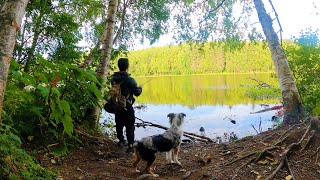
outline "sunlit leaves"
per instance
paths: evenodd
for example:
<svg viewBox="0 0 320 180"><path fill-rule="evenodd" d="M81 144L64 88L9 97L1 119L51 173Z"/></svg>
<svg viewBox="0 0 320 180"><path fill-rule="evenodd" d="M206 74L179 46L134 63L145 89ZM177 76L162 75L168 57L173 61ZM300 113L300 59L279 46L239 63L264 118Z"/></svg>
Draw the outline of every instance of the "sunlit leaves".
<svg viewBox="0 0 320 180"><path fill-rule="evenodd" d="M7 89L5 97L4 110L6 111L5 122L14 126L19 132L34 136L36 140L39 129L33 127L40 127L43 129L47 129L50 134L56 137L67 135L72 136L73 126L78 123L84 117L85 109L93 106L97 104L98 100L102 98L97 86L101 86L94 71L81 68L74 64L62 63L57 63L50 61L44 59L41 55L37 55L37 65L33 72L28 74L22 71L17 68L17 62L13 61L10 69Z"/></svg>
<svg viewBox="0 0 320 180"><path fill-rule="evenodd" d="M171 74L192 74L215 73L228 73L251 72L255 71L264 72L269 72L274 70L273 61L272 63L270 52L263 47L263 43L252 44L234 40L235 41L223 42L211 42L199 44L181 44L178 46L169 46L146 49L147 50L132 51L128 56L131 62L130 71L135 76ZM241 45L242 49L238 49Z"/></svg>
<svg viewBox="0 0 320 180"><path fill-rule="evenodd" d="M308 29L302 32L300 36L293 39L295 43L285 47L286 52L288 56L289 63L293 72L295 79L298 88L304 103L307 108L315 114L319 114L319 104L318 99L320 99L320 95L319 91L320 87L320 64L319 66L320 58L320 41L318 35L318 31L312 31Z"/></svg>
<svg viewBox="0 0 320 180"><path fill-rule="evenodd" d="M40 85L36 88L39 90L42 97L47 97L49 94L49 89L50 88L46 87Z"/></svg>

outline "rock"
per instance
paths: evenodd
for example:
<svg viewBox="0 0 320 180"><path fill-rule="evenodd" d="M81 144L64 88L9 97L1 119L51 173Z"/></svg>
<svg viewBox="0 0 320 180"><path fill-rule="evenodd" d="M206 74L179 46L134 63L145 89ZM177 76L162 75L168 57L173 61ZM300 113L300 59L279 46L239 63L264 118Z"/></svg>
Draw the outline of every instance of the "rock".
<svg viewBox="0 0 320 180"><path fill-rule="evenodd" d="M191 175L191 171L187 171L183 176L182 179L186 179Z"/></svg>
<svg viewBox="0 0 320 180"><path fill-rule="evenodd" d="M53 159L51 159L51 163L54 164L56 164L56 161Z"/></svg>

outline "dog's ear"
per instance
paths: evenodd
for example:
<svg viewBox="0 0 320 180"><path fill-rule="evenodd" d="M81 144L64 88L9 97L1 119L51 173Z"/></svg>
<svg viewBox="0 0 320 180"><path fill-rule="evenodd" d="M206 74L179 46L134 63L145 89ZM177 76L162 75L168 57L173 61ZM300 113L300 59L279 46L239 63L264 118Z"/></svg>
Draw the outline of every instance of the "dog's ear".
<svg viewBox="0 0 320 180"><path fill-rule="evenodd" d="M169 117L171 120L174 116L174 113L170 113L166 116Z"/></svg>
<svg viewBox="0 0 320 180"><path fill-rule="evenodd" d="M183 113L179 113L179 119L182 119L187 116Z"/></svg>
<svg viewBox="0 0 320 180"><path fill-rule="evenodd" d="M169 117L169 122L171 126L173 122L172 121L174 117L174 113L170 113L166 116Z"/></svg>

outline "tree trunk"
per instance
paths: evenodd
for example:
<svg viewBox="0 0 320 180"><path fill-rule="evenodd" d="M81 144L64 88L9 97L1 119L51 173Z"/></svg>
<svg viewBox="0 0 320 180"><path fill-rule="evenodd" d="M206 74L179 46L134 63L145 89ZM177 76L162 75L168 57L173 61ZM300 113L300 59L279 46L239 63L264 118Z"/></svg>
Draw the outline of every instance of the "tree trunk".
<svg viewBox="0 0 320 180"><path fill-rule="evenodd" d="M117 10L118 0L110 0L108 6L107 22L106 27L101 45L102 45L100 63L97 69L97 75L102 85L100 88L103 97L104 91L104 89L108 72L109 63L111 58L111 53L113 45L113 40L115 23L115 19ZM99 123L100 107L98 106L91 112L90 119L90 129L96 131ZM102 104L102 102L99 103Z"/></svg>
<svg viewBox="0 0 320 180"><path fill-rule="evenodd" d="M30 67L34 62L34 54L36 47L38 43L39 37L41 32L40 27L41 26L40 24L42 20L43 14L44 14L42 10L40 10L40 14L35 25L34 35L33 37L32 44L27 54L27 58L25 64L24 71L25 73L29 73L30 71Z"/></svg>
<svg viewBox="0 0 320 180"><path fill-rule="evenodd" d="M2 123L2 110L4 95L10 63L16 40L16 33L20 28L21 22L24 15L28 0L6 0L0 4L0 61L0 126Z"/></svg>
<svg viewBox="0 0 320 180"><path fill-rule="evenodd" d="M282 94L283 103L284 111L284 116L283 125L287 125L299 123L301 118L303 117L303 105L297 88L292 75L286 56L282 47L279 43L277 35L272 25L272 21L271 17L267 13L262 0L254 0L255 7L258 14L259 20L262 26L264 34L268 43L269 48L272 55L272 59L275 66L276 71L281 90Z"/></svg>

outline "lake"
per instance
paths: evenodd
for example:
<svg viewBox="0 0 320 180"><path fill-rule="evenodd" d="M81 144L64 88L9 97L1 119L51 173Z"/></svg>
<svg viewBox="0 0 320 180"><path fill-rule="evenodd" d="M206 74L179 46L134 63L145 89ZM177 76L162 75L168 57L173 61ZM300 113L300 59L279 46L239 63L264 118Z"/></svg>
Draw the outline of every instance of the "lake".
<svg viewBox="0 0 320 180"><path fill-rule="evenodd" d="M188 132L200 134L199 130L202 126L205 130L205 135L215 139L220 136L223 141L228 141L230 134L234 137L234 133L239 138L257 134L252 125L259 131L259 125L261 120L261 130L264 131L276 125L270 119L277 113L274 111L269 111L261 113L251 113L262 110L269 106L269 107L280 104L279 100L271 99L255 100L246 96L246 86L258 84L251 78L260 80L270 85L278 86L277 78L272 77L270 73L257 73L253 74L224 74L202 75L170 76L142 77L136 78L138 84L144 84L142 94L136 100L134 107L144 107L140 109L136 109L136 117L150 122L159 124L168 127L169 125L167 115L172 112L176 113L181 112L186 114L184 130ZM140 139L143 137L163 132L164 130L151 127L143 128L136 128L136 139ZM113 116L104 111L99 122L108 121L113 121ZM235 124L230 121L234 120Z"/></svg>

